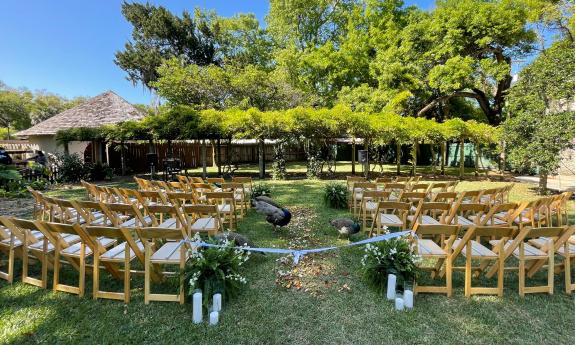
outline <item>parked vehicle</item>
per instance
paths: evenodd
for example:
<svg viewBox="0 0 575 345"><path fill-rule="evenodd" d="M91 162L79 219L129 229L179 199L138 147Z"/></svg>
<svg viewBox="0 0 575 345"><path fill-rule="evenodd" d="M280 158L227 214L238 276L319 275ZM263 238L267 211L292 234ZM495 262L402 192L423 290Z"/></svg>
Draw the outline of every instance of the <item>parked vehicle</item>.
<svg viewBox="0 0 575 345"><path fill-rule="evenodd" d="M10 165L13 163L12 159L8 153L4 148L0 147L0 164Z"/></svg>

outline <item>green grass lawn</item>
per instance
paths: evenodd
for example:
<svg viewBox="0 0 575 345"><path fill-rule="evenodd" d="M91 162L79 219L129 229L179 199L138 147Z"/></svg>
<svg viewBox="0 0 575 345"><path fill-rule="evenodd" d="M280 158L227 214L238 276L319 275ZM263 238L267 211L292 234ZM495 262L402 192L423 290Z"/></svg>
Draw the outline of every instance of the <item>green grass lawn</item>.
<svg viewBox="0 0 575 345"><path fill-rule="evenodd" d="M564 294L563 277L556 275L555 295L530 295L521 299L517 292L517 273L512 271L505 273L505 297L484 296L467 299L463 295L463 272L454 273L455 296L451 299L441 295L418 295L415 300L415 310L408 312L395 312L392 304L370 290L362 280L360 269L361 247L320 255L308 256L295 271L297 284L280 279L276 285L276 269L285 269L274 255L253 255L244 271L249 281L247 287L238 298L224 305L220 326L194 325L191 321L191 305L157 302L145 305L143 301L143 281L141 276L132 276L132 301L129 306L117 301L91 299L91 276L87 278L87 297L82 298L66 293L57 293L16 282L11 286L0 280L0 344L71 343L102 344L128 343L136 344L411 344L572 344L575 340L575 299ZM324 181L294 180L282 182L271 182L274 198L294 211L296 218L287 229L274 233L259 214L252 212L239 223L238 231L248 236L259 246L283 247L296 243L306 247L345 244L327 224L330 218L347 214L347 212L328 209L321 203ZM510 196L515 200L535 197L527 185L517 184ZM52 195L70 197L85 197L81 188L53 191ZM484 188L503 184L484 182L461 182L459 189ZM77 275L69 269L64 277L75 284ZM545 271L529 282L540 283L545 282ZM121 284L108 279L107 288L121 289ZM480 283L496 283L480 279ZM167 291L168 286L158 287Z"/></svg>

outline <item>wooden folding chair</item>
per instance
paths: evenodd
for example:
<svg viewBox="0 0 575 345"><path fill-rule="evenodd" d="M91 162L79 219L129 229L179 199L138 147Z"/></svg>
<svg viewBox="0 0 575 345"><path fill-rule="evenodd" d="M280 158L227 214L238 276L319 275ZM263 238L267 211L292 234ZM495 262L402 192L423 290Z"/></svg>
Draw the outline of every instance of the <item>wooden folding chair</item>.
<svg viewBox="0 0 575 345"><path fill-rule="evenodd" d="M89 198L94 201L100 201L100 194L98 190L95 185L88 182L84 180L80 180L82 186L85 188Z"/></svg>
<svg viewBox="0 0 575 345"><path fill-rule="evenodd" d="M191 191L192 192L170 192L166 193L166 198L169 203L173 205L177 205L181 206L186 205L190 205L197 204L198 200L197 196L195 192Z"/></svg>
<svg viewBox="0 0 575 345"><path fill-rule="evenodd" d="M97 255L104 253L107 249L114 246L117 242L117 240L103 237L98 238L94 241L90 238L80 224L76 223L71 224L67 224L36 221L38 228L44 229L43 233L49 232L55 240L54 244L53 290L76 294L83 298L85 290L85 279L86 259L94 253ZM60 282L60 268L61 266L60 257L64 257L79 273L79 282L78 286L67 285ZM63 241L59 240L63 235L71 235L80 237L79 242L71 245L62 246ZM110 263L104 263L107 270L117 279L123 278L116 266Z"/></svg>
<svg viewBox="0 0 575 345"><path fill-rule="evenodd" d="M76 212L85 225L109 225L112 223L107 218L101 206L101 202L92 201L70 200L71 205L73 206Z"/></svg>
<svg viewBox="0 0 575 345"><path fill-rule="evenodd" d="M201 203L206 203L207 201L207 197L206 199L205 193L209 192L213 192L216 189L214 185L206 183L193 183L192 185L192 189L195 194L196 192L198 202Z"/></svg>
<svg viewBox="0 0 575 345"><path fill-rule="evenodd" d="M116 246L102 253L93 256L93 299L101 298L118 300L122 300L126 303L130 303L130 278L131 262L139 256L142 263L145 263L144 250L144 245L139 241L135 241L128 229L122 228L98 226L86 226L85 230L95 244L100 237L116 239L118 242L123 241ZM123 274L124 288L123 292L113 292L100 290L100 262L105 263L111 263L117 265L123 263L124 269Z"/></svg>
<svg viewBox="0 0 575 345"><path fill-rule="evenodd" d="M427 183L415 183L417 184L412 184L409 189L410 192L419 192L427 194L428 191L431 185Z"/></svg>
<svg viewBox="0 0 575 345"><path fill-rule="evenodd" d="M151 293L150 283L151 279L152 265L178 265L180 272L184 269L187 258L188 245L180 243L184 238L181 229L170 229L151 227L145 228L137 228L136 230L144 245L145 251L145 285L144 290L145 304L149 304L150 301L161 301L178 302L183 305L185 300L184 287L184 276L180 275L179 294L165 294ZM156 251L153 250L151 241L155 240L174 240L166 242Z"/></svg>
<svg viewBox="0 0 575 345"><path fill-rule="evenodd" d="M445 286L427 286L416 284L414 287L414 293L446 293L448 298L452 296L452 264L451 253L453 243L459 231L459 226L455 225L442 225L418 225L415 231L417 238L415 241L415 250L417 254L426 259L434 259L445 263L445 271L446 273ZM439 245L431 239L424 239L424 237L440 237ZM432 268L434 271L436 268Z"/></svg>
<svg viewBox="0 0 575 345"><path fill-rule="evenodd" d="M48 256L54 252L54 248L53 244L58 240L62 242L62 247L76 243L81 239L77 236L71 235L56 239L48 232L44 229L39 228L34 221L5 217L0 217L0 223L4 225L10 232L10 237L14 236L14 248L18 247L21 248L22 264L23 269L22 274L22 282L43 288L47 288L48 269L52 267L53 260ZM36 278L29 275L29 252L41 262L41 278ZM8 264L13 265L13 261Z"/></svg>
<svg viewBox="0 0 575 345"><path fill-rule="evenodd" d="M504 267L506 256L503 249L503 244L507 242L509 238L513 236L515 229L516 228L512 227L475 226L468 229L462 239L456 239L453 244L452 263L460 253L465 257L466 261L465 268L465 296L468 297L475 294L496 294L503 297ZM482 266L478 269L481 270L490 262L494 262L492 267L496 267L499 272L497 279L497 287L493 288L489 287L472 287L472 274L478 270L472 266L472 260L480 260ZM501 241L496 244L497 250L492 250L481 244L481 238L497 238ZM492 276L487 275L489 279Z"/></svg>
<svg viewBox="0 0 575 345"><path fill-rule="evenodd" d="M220 177L215 177L217 178L207 178L206 181L209 185L210 184L214 185L218 187L223 183L225 183L225 179Z"/></svg>
<svg viewBox="0 0 575 345"><path fill-rule="evenodd" d="M367 221L368 219L373 222L378 205L379 202L388 200L390 193L385 191L375 190L367 190L363 192L361 204L361 210L363 222L363 229L367 229Z"/></svg>
<svg viewBox="0 0 575 345"><path fill-rule="evenodd" d="M249 201L250 198L253 190L253 181L251 177L232 177L232 182L237 183L239 183L243 184L244 188L244 192L246 195L248 199L247 205L247 209L251 207L251 203Z"/></svg>
<svg viewBox="0 0 575 345"><path fill-rule="evenodd" d="M180 207L185 218L186 227L188 231L188 236L194 233L206 233L210 236L213 236L222 230L222 223L220 214L216 205L189 205Z"/></svg>
<svg viewBox="0 0 575 345"><path fill-rule="evenodd" d="M100 203L100 206L105 215L108 224L115 227L122 228L130 228L150 226L152 223L152 216L145 216L137 205L136 203Z"/></svg>
<svg viewBox="0 0 575 345"><path fill-rule="evenodd" d="M353 185L353 189L351 195L352 204L350 206L352 210L354 217L358 217L360 212L360 207L362 200L364 192L368 190L377 190L377 186L375 183L367 182L355 182Z"/></svg>
<svg viewBox="0 0 575 345"><path fill-rule="evenodd" d="M27 190L31 193L34 199L33 212L33 218L39 220L45 220L49 219L50 214L49 207L47 206L42 193L33 189L27 185Z"/></svg>
<svg viewBox="0 0 575 345"><path fill-rule="evenodd" d="M451 209L451 205L447 203L430 202L426 202L421 200L413 216L408 216L407 218L410 223L410 226L413 230L416 226L416 224L425 225L432 225L447 224L446 218L449 213Z"/></svg>
<svg viewBox="0 0 575 345"><path fill-rule="evenodd" d="M460 225L462 229L467 229L479 225L480 218L482 220L483 215L489 212L490 207L486 204L474 203L456 203L452 208L449 214L446 219L446 224Z"/></svg>
<svg viewBox="0 0 575 345"><path fill-rule="evenodd" d="M572 261L575 260L575 244L570 243L570 238L575 232L575 226L562 226L560 227L549 228L552 229L556 229L561 232L560 236L551 238L547 237L542 237L528 240L529 244L534 246L544 252L549 253L550 244L554 245L553 251L564 258L563 266L556 265L555 272L558 273L564 270L565 278L565 290L568 295L575 289L575 284L572 283L571 274L571 269ZM527 266L527 277L531 278L536 273L541 269L548 260L543 259L541 260L530 261L533 263ZM549 269L553 268L548 265Z"/></svg>
<svg viewBox="0 0 575 345"><path fill-rule="evenodd" d="M430 201L435 202L440 202L449 203L453 204L456 203L460 196L459 193L455 192L438 192L440 193L436 193Z"/></svg>
<svg viewBox="0 0 575 345"><path fill-rule="evenodd" d="M233 192L234 194L235 202L240 212L238 217L242 218L247 213L248 205L250 201L247 197L243 183L233 182L229 183L221 183L221 192Z"/></svg>
<svg viewBox="0 0 575 345"><path fill-rule="evenodd" d="M389 201L378 202L378 207L375 214L375 218L373 222L369 234L370 238L374 232L378 235L383 232L384 227L395 227L401 229L407 227L407 218L411 205L408 203Z"/></svg>
<svg viewBox="0 0 575 345"><path fill-rule="evenodd" d="M169 229L178 228L182 227L185 222L180 207L173 205L157 205L149 204L144 206L146 213L146 215L150 217L151 223L153 227Z"/></svg>
<svg viewBox="0 0 575 345"><path fill-rule="evenodd" d="M401 197L401 194L405 192L407 190L408 186L407 184L403 183L387 183L386 185L385 183L383 190L386 191L390 192L390 195L389 200L394 201L399 201Z"/></svg>

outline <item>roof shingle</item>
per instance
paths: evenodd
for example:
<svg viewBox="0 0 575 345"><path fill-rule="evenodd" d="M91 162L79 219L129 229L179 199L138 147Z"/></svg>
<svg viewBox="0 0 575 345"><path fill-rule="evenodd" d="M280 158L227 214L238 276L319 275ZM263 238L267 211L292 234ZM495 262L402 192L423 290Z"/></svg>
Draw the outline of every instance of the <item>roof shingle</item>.
<svg viewBox="0 0 575 345"><path fill-rule="evenodd" d="M112 91L108 91L90 99L83 103L75 107L62 112L28 129L16 133L16 135L21 137L39 135L55 135L58 130L80 127L99 127L104 125L120 123L129 120L137 120L145 117L145 113L141 111Z"/></svg>

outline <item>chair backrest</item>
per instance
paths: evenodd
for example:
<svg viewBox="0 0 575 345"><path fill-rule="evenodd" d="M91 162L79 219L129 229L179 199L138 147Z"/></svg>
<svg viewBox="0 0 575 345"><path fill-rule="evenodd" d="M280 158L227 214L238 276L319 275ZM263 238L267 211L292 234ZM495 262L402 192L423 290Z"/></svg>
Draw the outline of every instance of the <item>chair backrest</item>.
<svg viewBox="0 0 575 345"><path fill-rule="evenodd" d="M35 221L15 218L14 217L0 216L0 224L2 224L7 228L8 228L13 236L23 243L32 244L38 242L38 240L30 231L40 231L45 235L43 230L38 227ZM11 237L3 230L2 235L3 239L7 239ZM44 239L51 241L55 241L57 240L50 235Z"/></svg>
<svg viewBox="0 0 575 345"><path fill-rule="evenodd" d="M421 220L424 215L430 216L438 221L443 224L447 223L446 222L446 218L448 214L451 209L451 204L446 203L434 202L428 202L421 200L418 205L417 209L414 216L414 223Z"/></svg>
<svg viewBox="0 0 575 345"><path fill-rule="evenodd" d="M101 200L100 199L100 196L98 190L94 187L96 186L84 180L80 180L81 184L86 190L90 199L97 201Z"/></svg>
<svg viewBox="0 0 575 345"><path fill-rule="evenodd" d="M489 211L483 218L480 224L481 226L485 226L489 221L494 219L496 214L504 214L504 216L499 216L498 218L506 222L507 226L512 226L514 220L524 207L515 203L504 203L502 204L495 204L491 207Z"/></svg>
<svg viewBox="0 0 575 345"><path fill-rule="evenodd" d="M141 239L147 242L147 240L156 239L180 240L184 239L183 233L178 229L169 229L153 227L141 227L136 229L136 231L140 239Z"/></svg>
<svg viewBox="0 0 575 345"><path fill-rule="evenodd" d="M446 192L455 192L456 186L458 185L459 181L455 180L456 181L447 181L446 184L446 188L445 186Z"/></svg>
<svg viewBox="0 0 575 345"><path fill-rule="evenodd" d="M481 190L472 190L470 191L465 191L461 192L460 196L461 202L463 202L468 203L466 202L476 203L480 202L480 197L483 191Z"/></svg>
<svg viewBox="0 0 575 345"><path fill-rule="evenodd" d="M365 190L362 196L362 200L367 201L384 201L388 200L390 194L391 193L387 191L373 190Z"/></svg>
<svg viewBox="0 0 575 345"><path fill-rule="evenodd" d="M513 227L505 227L483 226L473 226L468 229L459 243L453 250L452 257L457 257L463 250L468 243L473 240L480 240L481 238L485 238L500 239L500 249L502 249L508 239L512 237L517 228ZM509 255L505 255L506 258ZM468 247L471 248L472 246Z"/></svg>
<svg viewBox="0 0 575 345"><path fill-rule="evenodd" d="M350 190L351 191L355 183L362 182L367 182L367 180L365 177L353 176L346 176L346 182L348 190Z"/></svg>
<svg viewBox="0 0 575 345"><path fill-rule="evenodd" d="M394 179L395 184L396 183L407 183L410 179L410 177L399 176Z"/></svg>
<svg viewBox="0 0 575 345"><path fill-rule="evenodd" d="M83 218L86 224L93 224L97 219L95 213L105 214L101 206L100 202L94 201L71 200L71 202L78 215Z"/></svg>
<svg viewBox="0 0 575 345"><path fill-rule="evenodd" d="M225 179L220 177L215 177L217 178L207 178L206 181L207 183L212 184L218 184L225 183Z"/></svg>
<svg viewBox="0 0 575 345"><path fill-rule="evenodd" d="M357 182L353 184L353 192L360 192L364 190L373 190L377 189L377 185L376 183L368 182Z"/></svg>
<svg viewBox="0 0 575 345"><path fill-rule="evenodd" d="M251 177L232 177L232 182L241 183L243 184L246 191L246 192L251 193L251 192L253 188L253 182Z"/></svg>
<svg viewBox="0 0 575 345"><path fill-rule="evenodd" d="M167 201L165 197L165 193L155 190L142 190L136 192L137 198L142 206L144 206L152 203L167 204Z"/></svg>
<svg viewBox="0 0 575 345"><path fill-rule="evenodd" d="M411 185L410 190L412 192L422 192L427 193L430 187L430 184L424 183L416 183Z"/></svg>
<svg viewBox="0 0 575 345"><path fill-rule="evenodd" d="M208 203L223 204L230 204L235 207L235 197L234 192L206 192L205 195L208 201Z"/></svg>
<svg viewBox="0 0 575 345"><path fill-rule="evenodd" d="M459 195L459 194L455 192L440 192L435 194L434 194L431 200L431 201L436 202L440 202L455 203L457 199L458 201Z"/></svg>
<svg viewBox="0 0 575 345"><path fill-rule="evenodd" d="M197 196L193 191L191 192L167 192L166 195L167 200L172 204L180 206L187 204L194 204L198 203Z"/></svg>
<svg viewBox="0 0 575 345"><path fill-rule="evenodd" d="M414 205L425 199L427 195L427 193L423 192L403 192L400 197L399 201L404 202L408 202Z"/></svg>
<svg viewBox="0 0 575 345"><path fill-rule="evenodd" d="M392 183L394 180L394 178L390 177L378 177L377 179L376 177L375 183L379 184Z"/></svg>
<svg viewBox="0 0 575 345"><path fill-rule="evenodd" d="M483 215L490 211L490 206L485 204L479 203L455 203L446 218L446 224L457 224L458 218L457 216L461 216L466 217L475 216L474 221L475 224L479 225Z"/></svg>
<svg viewBox="0 0 575 345"><path fill-rule="evenodd" d="M179 207L172 205L146 204L144 207L147 216L151 217L151 222L154 227L156 227L162 223L166 218L176 218L176 226L180 226L185 223L184 217Z"/></svg>
<svg viewBox="0 0 575 345"><path fill-rule="evenodd" d="M78 223L86 220L81 218L80 214L76 213L75 206L71 200L62 199L54 198L53 201L59 208L59 222L64 223Z"/></svg>
<svg viewBox="0 0 575 345"><path fill-rule="evenodd" d="M448 184L445 182L435 182L431 184L428 191L434 193L442 192L446 192L447 190Z"/></svg>
<svg viewBox="0 0 575 345"><path fill-rule="evenodd" d="M137 205L133 203L101 203L100 206L106 217L111 222L113 226L118 227L126 221L126 216L134 219L134 226L141 226L148 225L152 221L147 221L143 214Z"/></svg>

